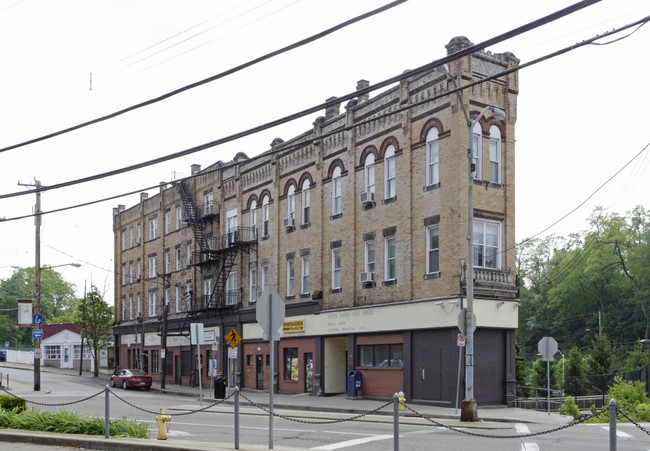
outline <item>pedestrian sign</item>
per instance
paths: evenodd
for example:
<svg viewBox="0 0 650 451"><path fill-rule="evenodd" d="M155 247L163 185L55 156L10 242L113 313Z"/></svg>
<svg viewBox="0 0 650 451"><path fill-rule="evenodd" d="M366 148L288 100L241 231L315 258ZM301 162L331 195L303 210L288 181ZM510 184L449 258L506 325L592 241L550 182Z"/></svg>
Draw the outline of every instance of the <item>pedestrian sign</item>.
<svg viewBox="0 0 650 451"><path fill-rule="evenodd" d="M241 342L242 338L235 328L233 328L224 337L226 341L230 346L232 348L234 348Z"/></svg>
<svg viewBox="0 0 650 451"><path fill-rule="evenodd" d="M39 314L34 314L33 317L33 325L42 325L43 323L43 315Z"/></svg>

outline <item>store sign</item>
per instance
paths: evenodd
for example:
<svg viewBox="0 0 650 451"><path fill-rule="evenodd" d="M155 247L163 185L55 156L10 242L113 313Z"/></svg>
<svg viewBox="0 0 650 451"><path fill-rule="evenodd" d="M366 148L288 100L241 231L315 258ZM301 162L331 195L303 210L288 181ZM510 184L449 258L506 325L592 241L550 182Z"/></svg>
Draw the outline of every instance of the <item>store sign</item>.
<svg viewBox="0 0 650 451"><path fill-rule="evenodd" d="M305 319L301 320L295 320L287 321L283 322L282 329L283 333L287 333L304 332L305 330Z"/></svg>

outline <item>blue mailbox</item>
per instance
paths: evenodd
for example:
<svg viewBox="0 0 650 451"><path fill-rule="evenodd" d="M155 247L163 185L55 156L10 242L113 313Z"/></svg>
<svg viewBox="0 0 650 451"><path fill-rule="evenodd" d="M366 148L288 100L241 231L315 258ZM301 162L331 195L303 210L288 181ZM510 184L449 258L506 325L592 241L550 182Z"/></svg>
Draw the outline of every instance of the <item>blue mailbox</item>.
<svg viewBox="0 0 650 451"><path fill-rule="evenodd" d="M348 374L348 379L347 388L348 396L357 397L357 393L363 391L363 376L361 372L352 370Z"/></svg>

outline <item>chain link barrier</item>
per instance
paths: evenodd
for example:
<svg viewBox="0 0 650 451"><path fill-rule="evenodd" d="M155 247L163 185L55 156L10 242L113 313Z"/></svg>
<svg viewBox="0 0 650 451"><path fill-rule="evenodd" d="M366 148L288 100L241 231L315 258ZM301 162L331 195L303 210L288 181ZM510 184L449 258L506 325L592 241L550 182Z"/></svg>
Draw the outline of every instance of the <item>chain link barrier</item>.
<svg viewBox="0 0 650 451"><path fill-rule="evenodd" d="M104 393L104 389L103 389L97 393L81 399L73 401L62 403L45 403L29 400L15 395L3 388L0 388L0 390L4 392L8 395L15 398L20 399L28 403L40 406L51 407L62 407L71 405L87 401Z"/></svg>
<svg viewBox="0 0 650 451"><path fill-rule="evenodd" d="M650 431L649 431L644 428L638 423L631 418L623 411L619 408L618 407L615 409L629 421L642 431L646 433L648 435L650 435Z"/></svg>
<svg viewBox="0 0 650 451"><path fill-rule="evenodd" d="M229 396L221 400L215 402L205 407L194 410L187 411L175 413L167 413L168 415L175 416L181 416L188 415L205 411L212 407L216 406L223 403L234 395L234 393ZM138 406L128 401L109 389L109 392L119 400L128 405L136 409L149 414L158 415L160 412L148 410Z"/></svg>
<svg viewBox="0 0 650 451"><path fill-rule="evenodd" d="M566 429L573 426L584 423L586 421L599 415L608 409L604 408L597 412L581 418L580 419L553 429L533 433L510 435L499 435L478 433L455 427L443 424L426 415L416 411L405 403L401 403L404 407L416 415L436 425L452 431L472 436L486 438L507 439L533 437L551 433Z"/></svg>
<svg viewBox="0 0 650 451"><path fill-rule="evenodd" d="M306 420L279 414L273 412L273 416L297 423L308 424L333 424L357 420L365 416L374 414L388 406L393 404L393 401L390 401L385 404L373 410L362 413L352 417L333 420L319 420L315 421L311 420ZM248 398L240 392L240 396L254 406L270 414L271 410L263 406Z"/></svg>

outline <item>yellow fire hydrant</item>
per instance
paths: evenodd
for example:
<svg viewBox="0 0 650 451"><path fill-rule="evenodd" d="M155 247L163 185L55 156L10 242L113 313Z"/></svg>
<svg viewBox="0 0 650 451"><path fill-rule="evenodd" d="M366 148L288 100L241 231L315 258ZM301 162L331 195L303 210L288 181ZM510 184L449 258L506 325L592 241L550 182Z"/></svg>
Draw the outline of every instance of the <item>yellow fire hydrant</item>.
<svg viewBox="0 0 650 451"><path fill-rule="evenodd" d="M405 410L404 403L405 397L404 392L400 391L398 394L399 398L399 404L398 409L399 411L403 411Z"/></svg>
<svg viewBox="0 0 650 451"><path fill-rule="evenodd" d="M157 422L158 426L158 431L157 440L168 440L167 432L167 428L166 423L171 421L171 415L165 415L161 407L159 414L155 418Z"/></svg>

